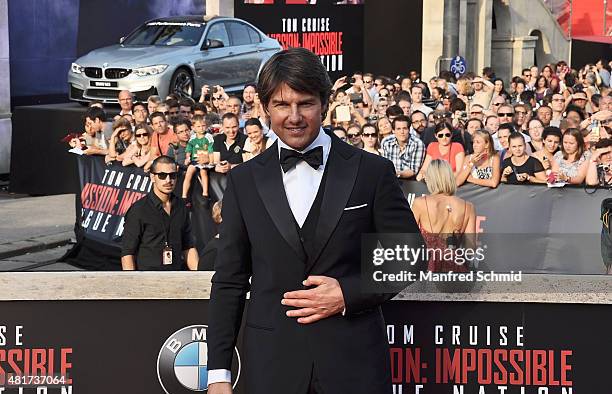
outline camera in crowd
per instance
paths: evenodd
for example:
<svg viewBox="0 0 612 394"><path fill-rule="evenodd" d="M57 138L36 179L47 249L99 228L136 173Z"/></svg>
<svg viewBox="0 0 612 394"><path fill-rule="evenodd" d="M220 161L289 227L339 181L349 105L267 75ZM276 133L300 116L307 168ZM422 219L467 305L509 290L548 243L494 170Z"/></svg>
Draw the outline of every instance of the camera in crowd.
<svg viewBox="0 0 612 394"><path fill-rule="evenodd" d="M432 115L433 119L433 120L436 125L442 122L444 122L450 119L452 119L453 116L451 112L448 112L439 110L435 110Z"/></svg>
<svg viewBox="0 0 612 394"><path fill-rule="evenodd" d="M351 93L350 95L349 93L350 101L354 104L358 104L363 102L363 98L361 93Z"/></svg>

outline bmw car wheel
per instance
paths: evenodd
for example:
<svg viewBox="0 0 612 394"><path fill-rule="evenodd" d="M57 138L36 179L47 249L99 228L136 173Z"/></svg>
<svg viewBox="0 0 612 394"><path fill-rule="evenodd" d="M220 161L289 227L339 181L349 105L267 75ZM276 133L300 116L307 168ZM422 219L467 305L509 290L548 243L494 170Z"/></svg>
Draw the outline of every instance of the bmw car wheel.
<svg viewBox="0 0 612 394"><path fill-rule="evenodd" d="M170 83L170 87L169 92L177 94L180 97L192 97L193 89L193 79L190 73L186 70L181 68L176 71L173 75Z"/></svg>

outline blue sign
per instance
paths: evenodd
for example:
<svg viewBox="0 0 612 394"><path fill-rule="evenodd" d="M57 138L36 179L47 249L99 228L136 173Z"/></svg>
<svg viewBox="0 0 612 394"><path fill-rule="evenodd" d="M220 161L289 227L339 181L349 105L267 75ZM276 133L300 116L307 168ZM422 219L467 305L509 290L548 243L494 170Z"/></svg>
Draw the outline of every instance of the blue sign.
<svg viewBox="0 0 612 394"><path fill-rule="evenodd" d="M467 70L467 64L466 60L462 57L460 56L456 56L456 57L452 59L450 66L450 71L454 74L456 78L458 78L464 74Z"/></svg>

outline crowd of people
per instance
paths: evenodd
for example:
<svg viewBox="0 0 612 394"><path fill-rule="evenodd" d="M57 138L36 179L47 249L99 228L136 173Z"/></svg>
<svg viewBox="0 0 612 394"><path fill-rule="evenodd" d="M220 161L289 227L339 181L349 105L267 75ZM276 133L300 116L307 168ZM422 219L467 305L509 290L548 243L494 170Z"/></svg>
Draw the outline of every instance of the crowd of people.
<svg viewBox="0 0 612 394"><path fill-rule="evenodd" d="M424 82L416 70L394 79L361 72L339 78L334 83L322 125L346 143L392 161L398 178L428 182L427 176L436 173L429 170L433 162L438 170L446 163L453 188L444 182L450 200L457 187L467 184L496 189L500 182L511 184L547 184L552 187L579 185L598 187L612 187L612 90L610 86L610 65L601 60L578 70L571 70L565 62L526 69L507 84L488 67L479 75L468 73L457 79L447 71ZM261 102L255 85L246 85L241 95L229 95L221 86L203 87L198 101L173 95L163 98L151 95L146 102L135 102L130 91L121 91L118 96L121 112L109 121L101 103L92 101L84 117L84 133L71 139L69 145L87 155L103 155L107 163L117 162L125 166L137 166L153 174L155 160L170 158L176 163L184 181L181 188L173 191L189 209L196 189L207 206L210 200L210 176L220 181L233 168L265 151L278 138L270 126L269 113ZM474 213L466 212L459 218L466 227ZM436 228L431 222L423 227L432 232ZM207 259L205 267L211 270L213 260ZM197 269L198 263L192 263L188 268ZM163 178L159 187L166 187Z"/></svg>
<svg viewBox="0 0 612 394"><path fill-rule="evenodd" d="M570 69L565 62L525 69L506 84L489 66L479 75L468 73L457 79L448 71L425 82L416 71L394 78L358 72L338 79L334 84L324 125L346 143L393 161L398 178L423 180L431 160L440 159L450 163L457 186L469 183L494 189L501 182L513 184L529 184L609 186L612 182L612 90L610 86L610 64L600 60L577 70ZM264 151L276 139L254 85L246 85L241 95L228 95L221 86L203 86L199 101L173 95L163 98L152 96L144 103L134 103L130 91L121 91L118 98L121 110L110 126L100 103L93 102L85 115L85 133L69 143L84 150L85 154L104 155L107 162L116 161L148 170L153 160L161 155L171 155L186 175L181 197L189 201L192 178L200 181L203 197L208 198L208 172L227 173L232 168Z"/></svg>
<svg viewBox="0 0 612 394"><path fill-rule="evenodd" d="M326 123L341 138L351 144L387 158L394 163L398 177L424 180L429 163L438 158L450 163L458 187L466 183L495 188L501 182L513 184L542 183L557 186L568 185L610 186L611 175L610 171L612 119L612 91L610 87L610 65L601 59L594 65L587 65L579 70L570 70L565 62L523 69L521 75L513 77L508 86L487 66L480 75L469 73L457 79L447 71L425 82L416 71L394 79L355 72L349 84L344 77L337 81Z"/></svg>

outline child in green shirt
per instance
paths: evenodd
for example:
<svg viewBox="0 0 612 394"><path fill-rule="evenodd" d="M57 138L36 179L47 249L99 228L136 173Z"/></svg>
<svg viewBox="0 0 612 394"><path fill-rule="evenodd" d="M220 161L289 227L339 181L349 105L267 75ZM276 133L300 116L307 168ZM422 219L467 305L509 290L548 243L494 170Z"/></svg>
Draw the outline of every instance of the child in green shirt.
<svg viewBox="0 0 612 394"><path fill-rule="evenodd" d="M204 198L208 199L208 178L207 169L203 166L211 162L209 157L213 152L213 137L205 132L205 122L203 116L195 116L192 123L193 131L197 134L195 138L189 141L186 150L185 164L187 168L183 185L182 198L188 199L192 179L194 174L199 170L200 176L200 181L202 188L202 194Z"/></svg>

